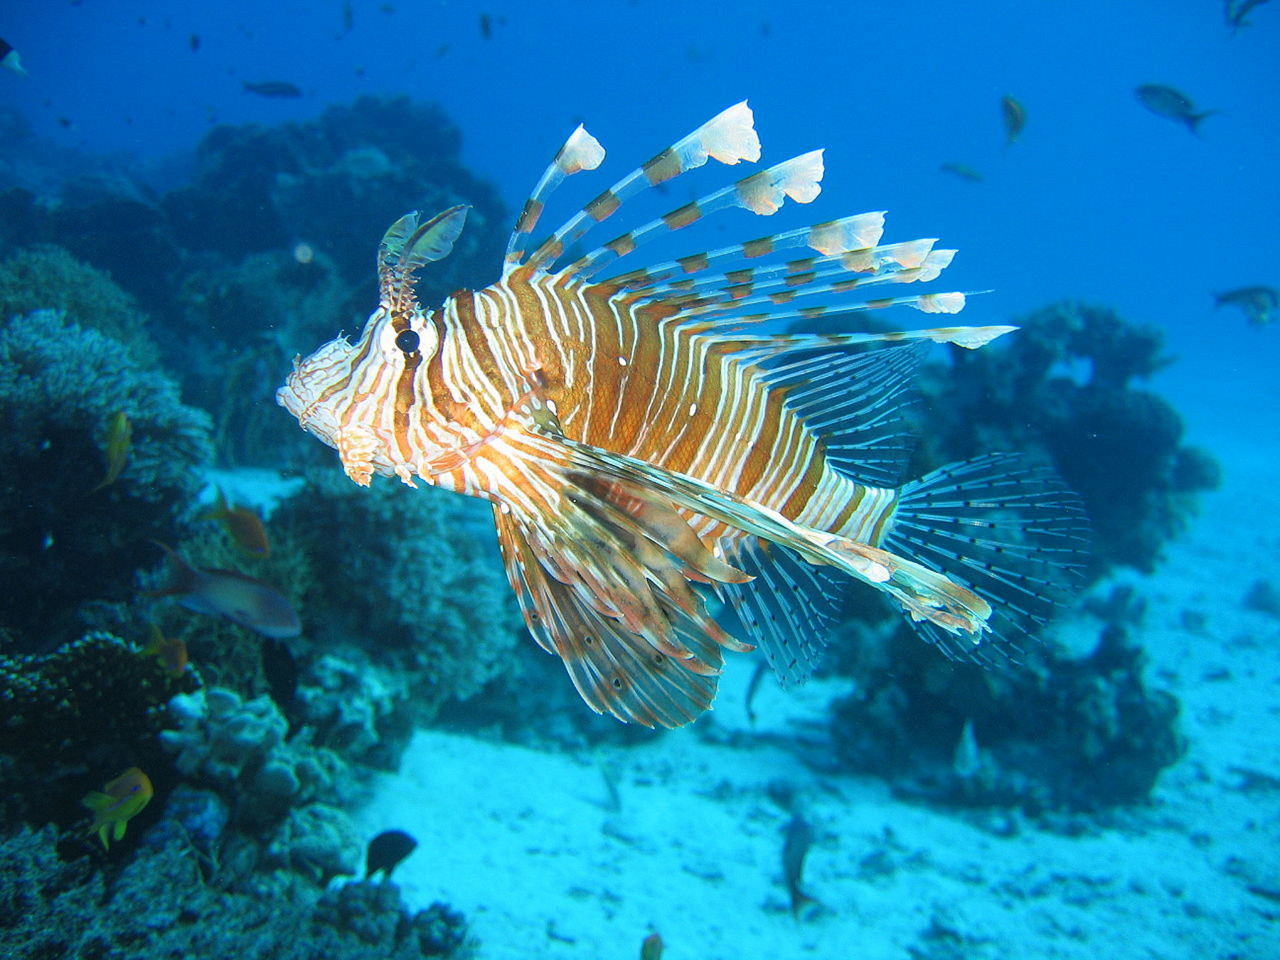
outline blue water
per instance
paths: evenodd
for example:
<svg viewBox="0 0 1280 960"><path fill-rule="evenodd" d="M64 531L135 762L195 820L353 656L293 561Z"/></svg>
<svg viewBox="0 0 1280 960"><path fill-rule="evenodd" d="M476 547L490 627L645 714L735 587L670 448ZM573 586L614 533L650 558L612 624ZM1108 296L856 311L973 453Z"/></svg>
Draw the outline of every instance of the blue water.
<svg viewBox="0 0 1280 960"><path fill-rule="evenodd" d="M473 3L351 0L349 30L339 0L189 4L116 0L7 0L0 15L0 35L20 52L28 78L0 70L0 104L20 110L39 136L61 146L114 157L157 181L178 176L212 125L305 121L363 94L403 94L440 104L463 133L462 163L494 184L513 213L567 134L581 121L603 143L618 176L727 106L748 98L770 163L819 146L827 149L823 194L810 209L788 209L766 228L742 215L724 242L866 210L888 210L887 241L933 235L960 250L945 289L994 291L972 301L965 323L1003 323L1063 297L1106 304L1132 321L1161 328L1178 363L1163 376L1183 399L1232 385L1234 433L1252 435L1275 465L1274 371L1280 358L1280 329L1250 327L1237 309L1214 309L1213 292L1253 285L1280 287L1280 189L1280 3L1258 6L1247 29L1231 31L1216 0L1076 0L1069 3L981 0L690 3L604 2ZM1199 135L1142 107L1133 90L1146 82L1171 85L1214 114L1202 123ZM1028 122L1017 142L1006 147L999 100L1008 94L1023 103ZM1196 440L1209 440L1222 410L1181 405ZM275 100L245 93L242 82L292 82L303 96ZM947 161L973 167L985 178L974 184L939 171ZM598 176L585 195L611 181Z"/></svg>
<svg viewBox="0 0 1280 960"><path fill-rule="evenodd" d="M344 34L341 2L195 4L11 0L0 33L21 52L32 77L1 76L0 98L23 109L41 133L62 143L150 158L190 149L211 124L302 120L364 92L404 93L441 103L463 131L465 164L496 183L514 210L572 125L585 120L622 171L732 102L748 97L756 113L767 160L826 146L828 171L820 208L828 217L866 209L890 210L890 237L939 236L962 251L949 275L962 288L998 291L974 305L969 322L1013 316L1065 296L1110 303L1128 318L1165 326L1176 353L1195 352L1213 376L1265 376L1277 346L1241 330L1239 316L1213 312L1210 291L1275 282L1280 250L1275 163L1280 144L1280 13L1264 4L1251 15L1253 26L1232 34L1214 0L1082 0L1072 3L975 2L827 3L394 3L390 14L371 0L352 0L352 30ZM1202 108L1222 111L1203 123L1202 138L1141 108L1132 91L1140 83L1172 84ZM1007 93L1025 104L1028 124L1018 144L1005 151L998 102ZM241 81L291 81L305 92L299 100L268 100L244 94ZM945 160L972 165L987 177L979 186L938 173ZM492 23L489 40L479 30L482 10Z"/></svg>

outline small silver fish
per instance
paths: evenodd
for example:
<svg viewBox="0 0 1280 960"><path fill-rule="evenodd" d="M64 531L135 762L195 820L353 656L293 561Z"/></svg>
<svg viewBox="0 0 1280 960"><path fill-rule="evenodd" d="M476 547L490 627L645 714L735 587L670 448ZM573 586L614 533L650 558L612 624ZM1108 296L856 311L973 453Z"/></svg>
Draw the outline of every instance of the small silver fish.
<svg viewBox="0 0 1280 960"><path fill-rule="evenodd" d="M1199 135L1198 126L1201 121L1219 111L1211 110L1196 112L1193 102L1179 91L1169 86L1154 84L1147 84L1136 87L1135 93L1139 101L1151 112L1187 126L1193 134Z"/></svg>
<svg viewBox="0 0 1280 960"><path fill-rule="evenodd" d="M1233 305L1241 308L1252 325L1265 326L1272 322L1272 313L1280 304L1280 291L1268 286L1256 285L1214 294L1215 300L1215 307L1225 305Z"/></svg>
<svg viewBox="0 0 1280 960"><path fill-rule="evenodd" d="M302 630L298 614L287 599L270 585L236 571L192 567L178 553L159 541L152 541L166 551L173 573L170 583L162 590L146 592L147 596L175 596L182 606L195 612L219 615L261 634L276 639L285 639L298 636Z"/></svg>

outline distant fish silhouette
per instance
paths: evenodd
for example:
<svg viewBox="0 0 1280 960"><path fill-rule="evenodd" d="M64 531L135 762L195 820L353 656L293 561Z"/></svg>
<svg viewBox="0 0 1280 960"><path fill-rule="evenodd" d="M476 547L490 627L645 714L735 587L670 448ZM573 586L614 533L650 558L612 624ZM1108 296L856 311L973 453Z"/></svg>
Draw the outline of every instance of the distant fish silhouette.
<svg viewBox="0 0 1280 960"><path fill-rule="evenodd" d="M1252 25L1244 19L1247 14L1268 0L1225 0L1225 21L1232 29L1233 33L1242 27Z"/></svg>
<svg viewBox="0 0 1280 960"><path fill-rule="evenodd" d="M25 77L28 73L22 65L18 51L10 44L0 37L0 66Z"/></svg>
<svg viewBox="0 0 1280 960"><path fill-rule="evenodd" d="M973 183L980 183L984 181L984 177L981 172L970 166L954 162L944 162L940 167L940 171L946 173L950 174L960 179Z"/></svg>
<svg viewBox="0 0 1280 960"><path fill-rule="evenodd" d="M162 590L146 592L148 596L176 596L182 606L192 611L222 616L266 636L281 639L299 635L301 628L297 613L287 599L270 585L236 571L193 567L171 548L158 541L153 541L167 553L173 572L169 585Z"/></svg>
<svg viewBox="0 0 1280 960"><path fill-rule="evenodd" d="M640 956L641 960L661 960L664 949L664 944L662 938L656 931L648 935L642 943Z"/></svg>
<svg viewBox="0 0 1280 960"><path fill-rule="evenodd" d="M268 98L297 98L302 96L302 91L292 83L281 81L269 81L257 83L243 82L242 86L245 92Z"/></svg>
<svg viewBox="0 0 1280 960"><path fill-rule="evenodd" d="M391 830L379 834L369 843L366 858L366 878L371 878L379 871L384 871L384 879L389 879L393 869L416 849L418 843L411 835L399 830Z"/></svg>
<svg viewBox="0 0 1280 960"><path fill-rule="evenodd" d="M1280 304L1280 292L1271 287L1259 285L1240 288L1222 293L1215 293L1215 306L1230 305L1238 306L1245 314L1251 324L1264 327L1272 322L1272 314Z"/></svg>
<svg viewBox="0 0 1280 960"><path fill-rule="evenodd" d="M1016 142L1026 123L1026 115L1025 110L1021 103L1012 96L1007 95L1001 98L1001 110L1006 132L1006 148Z"/></svg>
<svg viewBox="0 0 1280 960"><path fill-rule="evenodd" d="M1151 112L1187 126L1193 134L1199 135L1197 126L1204 119L1218 111L1212 110L1196 112L1193 102L1179 91L1169 86L1154 84L1145 84L1137 87L1135 93L1139 101Z"/></svg>
<svg viewBox="0 0 1280 960"><path fill-rule="evenodd" d="M813 843L815 837L813 827L798 811L792 817L786 829L782 857L784 877L789 894L792 914L797 920L801 918L807 907L816 904L816 900L805 892L801 887L805 859Z"/></svg>

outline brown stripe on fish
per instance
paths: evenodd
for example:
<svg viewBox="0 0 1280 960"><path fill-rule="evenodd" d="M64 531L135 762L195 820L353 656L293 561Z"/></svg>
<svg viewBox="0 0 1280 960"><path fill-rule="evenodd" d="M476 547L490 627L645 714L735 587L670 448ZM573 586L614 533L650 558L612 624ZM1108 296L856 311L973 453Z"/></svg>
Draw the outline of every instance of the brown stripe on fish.
<svg viewBox="0 0 1280 960"><path fill-rule="evenodd" d="M660 153L644 163L641 168L650 186L655 186L672 179L684 172L685 168L679 156L670 147Z"/></svg>
<svg viewBox="0 0 1280 960"><path fill-rule="evenodd" d="M699 220L702 214L699 204L695 201L663 214L661 218L664 224L671 230L679 230Z"/></svg>
<svg viewBox="0 0 1280 960"><path fill-rule="evenodd" d="M610 190L606 190L586 205L585 212L597 222L603 221L614 213L620 205L618 197Z"/></svg>

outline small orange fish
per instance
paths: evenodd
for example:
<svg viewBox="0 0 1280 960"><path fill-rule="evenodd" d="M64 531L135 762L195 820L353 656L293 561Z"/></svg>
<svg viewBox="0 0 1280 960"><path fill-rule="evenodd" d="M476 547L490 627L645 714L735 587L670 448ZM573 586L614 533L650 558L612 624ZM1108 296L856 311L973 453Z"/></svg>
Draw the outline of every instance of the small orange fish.
<svg viewBox="0 0 1280 960"><path fill-rule="evenodd" d="M660 960L663 954L664 946L663 940L657 932L653 932L646 937L642 943L640 956L642 960Z"/></svg>
<svg viewBox="0 0 1280 960"><path fill-rule="evenodd" d="M183 674L188 664L188 652L184 641L180 638L166 638L160 629L153 623L151 627L152 638L141 654L148 656L154 656L161 664L170 676L176 678Z"/></svg>
<svg viewBox="0 0 1280 960"><path fill-rule="evenodd" d="M108 836L118 842L124 835L127 823L148 804L153 795L153 787L147 775L137 767L133 767L106 784L102 792L94 791L83 797L82 804L94 813L94 819L87 831L89 835L97 834L105 850L110 848Z"/></svg>
<svg viewBox="0 0 1280 960"><path fill-rule="evenodd" d="M124 411L117 411L110 420L105 439L105 449L107 468L104 478L91 492L95 492L115 482L126 464L131 447L132 425Z"/></svg>
<svg viewBox="0 0 1280 960"><path fill-rule="evenodd" d="M287 599L270 585L236 571L193 567L169 547L158 541L152 541L167 552L173 571L173 576L168 586L161 590L145 592L147 596L176 596L183 607L193 611L222 616L268 637L286 639L299 635L301 627L297 613Z"/></svg>
<svg viewBox="0 0 1280 960"><path fill-rule="evenodd" d="M270 546L268 537L260 515L250 507L229 503L221 489L217 489L218 504L215 508L205 513L202 518L218 521L237 546L246 552L264 558L270 555Z"/></svg>

